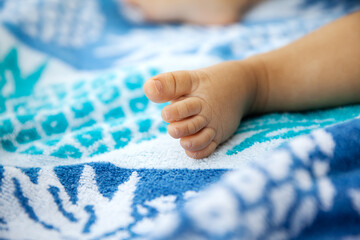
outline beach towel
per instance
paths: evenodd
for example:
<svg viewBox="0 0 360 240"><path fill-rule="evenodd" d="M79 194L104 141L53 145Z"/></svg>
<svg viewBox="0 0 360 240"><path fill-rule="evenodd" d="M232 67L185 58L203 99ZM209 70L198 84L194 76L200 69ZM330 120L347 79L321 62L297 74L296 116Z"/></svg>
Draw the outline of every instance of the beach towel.
<svg viewBox="0 0 360 240"><path fill-rule="evenodd" d="M244 17L243 21L226 26L201 26L185 24L152 24L139 21L133 10L122 1L80 0L0 0L0 238L5 239L232 239L347 238L354 239L360 236L360 187L359 182L360 105L356 105L305 112L267 114L244 119L234 135L207 158L198 160L188 158L177 140L168 136L166 123L161 120L160 110L167 104L154 104L144 96L143 85L147 79L161 72L203 67L226 60L241 59L285 45L330 22L359 8L358 1L297 1L272 0L261 4Z"/></svg>

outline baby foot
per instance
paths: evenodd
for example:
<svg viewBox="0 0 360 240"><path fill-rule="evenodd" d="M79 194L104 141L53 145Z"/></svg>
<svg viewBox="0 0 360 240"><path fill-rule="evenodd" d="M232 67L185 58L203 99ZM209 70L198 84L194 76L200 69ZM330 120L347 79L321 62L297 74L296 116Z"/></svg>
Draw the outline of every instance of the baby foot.
<svg viewBox="0 0 360 240"><path fill-rule="evenodd" d="M178 71L160 74L146 81L144 88L146 96L153 102L160 103L171 101L171 104L163 108L161 114L164 121L170 123L168 127L168 132L172 137L181 139L180 143L188 156L197 159L203 158L209 156L216 148L221 143L228 139L235 131L240 123L241 118L252 110L252 106L255 101L257 85L255 76L252 69L251 65L244 62L235 61L222 63L211 67L193 71Z"/></svg>
<svg viewBox="0 0 360 240"><path fill-rule="evenodd" d="M152 21L177 21L201 24L228 24L237 21L242 14L260 0L182 0L124 0L130 4L139 7L143 12L145 19Z"/></svg>

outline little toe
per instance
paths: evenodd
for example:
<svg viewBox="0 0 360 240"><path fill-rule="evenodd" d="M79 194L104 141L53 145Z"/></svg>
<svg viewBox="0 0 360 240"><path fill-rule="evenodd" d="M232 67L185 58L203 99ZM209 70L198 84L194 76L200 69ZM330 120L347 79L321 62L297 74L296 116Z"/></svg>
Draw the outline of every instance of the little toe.
<svg viewBox="0 0 360 240"><path fill-rule="evenodd" d="M187 150L185 151L188 156L195 159L201 159L207 157L212 153L213 153L218 145L215 141L212 141L207 147L199 151L189 151Z"/></svg>
<svg viewBox="0 0 360 240"><path fill-rule="evenodd" d="M202 103L200 99L195 97L189 97L191 98L186 98L183 100L175 102L170 105L164 107L161 114L164 121L169 123L172 122L181 120L192 116L197 114L201 112L202 108Z"/></svg>
<svg viewBox="0 0 360 240"><path fill-rule="evenodd" d="M198 81L197 76L193 71L176 71L174 72L162 73L146 81L144 85L144 90L147 97L152 101L158 103L162 103L170 101L178 98L184 95L191 93L193 89L197 86Z"/></svg>
<svg viewBox="0 0 360 240"><path fill-rule="evenodd" d="M199 132L194 135L189 136L181 138L180 144L185 150L193 152L199 151L205 148L211 143L214 138L216 134L214 129L208 127L203 129Z"/></svg>
<svg viewBox="0 0 360 240"><path fill-rule="evenodd" d="M207 118L206 118L202 115L196 115L192 117L181 121L170 123L168 127L168 133L174 138L179 138L187 136L192 135L198 132L206 126L207 126L208 122L209 122Z"/></svg>

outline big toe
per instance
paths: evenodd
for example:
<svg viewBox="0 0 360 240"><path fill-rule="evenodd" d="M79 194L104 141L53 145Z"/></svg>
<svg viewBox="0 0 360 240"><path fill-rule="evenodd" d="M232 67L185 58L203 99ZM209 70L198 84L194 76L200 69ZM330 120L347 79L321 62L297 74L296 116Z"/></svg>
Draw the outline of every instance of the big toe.
<svg viewBox="0 0 360 240"><path fill-rule="evenodd" d="M176 72L171 72L160 74L146 81L144 86L144 90L147 97L152 101L158 103L162 103L177 99L182 96L190 93L197 87L198 81L197 75L191 71L174 71Z"/></svg>

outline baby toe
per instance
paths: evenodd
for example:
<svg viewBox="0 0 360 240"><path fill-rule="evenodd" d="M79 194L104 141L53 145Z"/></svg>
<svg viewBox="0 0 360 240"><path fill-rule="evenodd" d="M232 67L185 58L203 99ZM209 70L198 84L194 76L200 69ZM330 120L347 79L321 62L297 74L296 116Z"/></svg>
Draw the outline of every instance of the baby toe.
<svg viewBox="0 0 360 240"><path fill-rule="evenodd" d="M171 72L160 74L146 81L144 85L144 90L146 95L151 101L159 103L167 102L178 98L184 95L191 93L192 89L197 85L197 75L190 71L174 71L176 72Z"/></svg>
<svg viewBox="0 0 360 240"><path fill-rule="evenodd" d="M211 143L214 138L216 134L214 129L212 128L206 127L208 128L205 128L199 132L193 135L182 138L181 139L180 143L181 145L185 150L194 152L199 151L205 148Z"/></svg>
<svg viewBox="0 0 360 240"><path fill-rule="evenodd" d="M202 106L201 100L199 98L191 97L189 98L185 98L185 99L174 103L165 107L162 111L162 117L164 121L169 123L172 122L181 120L192 116L197 114L201 112Z"/></svg>
<svg viewBox="0 0 360 240"><path fill-rule="evenodd" d="M201 159L207 157L212 153L213 153L218 145L215 141L212 141L208 146L203 149L199 151L189 151L187 150L185 151L188 156L195 159Z"/></svg>
<svg viewBox="0 0 360 240"><path fill-rule="evenodd" d="M177 122L170 123L168 127L168 132L171 136L175 138L179 138L195 134L205 127L208 123L208 119L206 118L202 115L196 115L192 117L188 119L187 119Z"/></svg>

